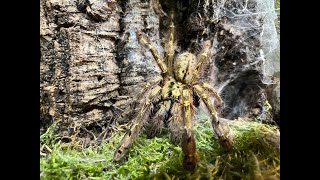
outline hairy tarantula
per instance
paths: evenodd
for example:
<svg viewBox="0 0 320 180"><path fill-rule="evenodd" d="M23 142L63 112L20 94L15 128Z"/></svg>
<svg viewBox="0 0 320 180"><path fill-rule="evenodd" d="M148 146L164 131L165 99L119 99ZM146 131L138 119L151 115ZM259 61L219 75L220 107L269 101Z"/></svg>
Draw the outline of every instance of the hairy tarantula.
<svg viewBox="0 0 320 180"><path fill-rule="evenodd" d="M151 124L151 128L148 129L150 134L153 136L160 131L164 122L168 123L171 135L172 142L176 144L180 142L184 155L184 160L183 164L186 170L193 170L196 165L196 144L192 129L192 120L197 108L197 98L202 100L209 111L211 116L213 129L219 139L219 143L223 146L226 151L232 149L232 142L219 122L218 114L211 100L214 97L222 104L222 99L213 87L208 84L199 80L199 76L204 62L209 60L207 58L212 41L208 40L203 43L203 49L201 53L198 57L189 52L185 52L174 58L174 32L175 28L171 17L168 42L167 41L165 62L159 55L155 48L150 43L148 37L141 32L138 32L137 35L139 42L150 50L156 62L163 74L156 77L147 84L137 99L142 102L132 124L130 130L126 133L115 152L114 157L114 161L119 161L125 154L139 133L142 127L146 124Z"/></svg>

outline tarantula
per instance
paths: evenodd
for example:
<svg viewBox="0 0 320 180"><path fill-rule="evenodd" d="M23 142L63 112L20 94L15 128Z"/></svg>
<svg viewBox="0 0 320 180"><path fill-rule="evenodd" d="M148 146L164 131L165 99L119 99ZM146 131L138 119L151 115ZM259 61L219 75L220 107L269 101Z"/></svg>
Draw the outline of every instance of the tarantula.
<svg viewBox="0 0 320 180"><path fill-rule="evenodd" d="M192 120L197 108L197 99L201 98L209 111L212 119L212 124L214 131L218 137L220 143L226 151L232 149L232 142L220 124L217 112L210 98L215 97L221 105L222 99L214 88L207 83L199 81L199 77L203 65L207 58L211 44L210 40L204 41L202 53L197 57L193 54L189 52L185 52L174 58L174 34L175 26L171 19L169 30L169 36L166 48L166 52L165 61L160 57L156 49L151 44L147 36L140 31L136 33L140 43L149 49L162 72L162 76L158 76L149 82L137 99L142 102L136 115L132 123L130 130L126 133L115 152L113 160L118 161L123 157L143 126L148 122L152 125L148 132L153 136L160 131L164 122L168 123L171 135L171 139L173 143L180 143L184 154L183 166L188 170L193 170L196 165L196 143L193 135L192 126Z"/></svg>

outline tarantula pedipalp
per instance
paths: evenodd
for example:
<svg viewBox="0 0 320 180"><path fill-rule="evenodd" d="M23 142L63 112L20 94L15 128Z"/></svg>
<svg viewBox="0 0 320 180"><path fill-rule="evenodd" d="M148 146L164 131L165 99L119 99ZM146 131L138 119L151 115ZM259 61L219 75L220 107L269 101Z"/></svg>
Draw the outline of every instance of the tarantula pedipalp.
<svg viewBox="0 0 320 180"><path fill-rule="evenodd" d="M148 121L155 126L150 129L150 134L154 134L158 131L164 121L168 121L169 128L171 132L171 140L175 143L181 142L181 146L184 153L184 167L188 170L193 170L196 165L196 143L193 135L192 126L192 119L196 111L195 101L193 95L200 97L209 111L212 119L211 121L214 131L218 135L219 143L227 150L232 149L232 142L224 130L219 122L218 115L210 99L214 97L222 104L222 99L213 87L208 84L199 80L199 76L204 61L208 60L208 55L211 44L210 40L204 41L202 53L197 57L193 54L189 52L185 52L179 55L174 60L174 25L172 21L169 30L169 38L166 48L166 59L163 61L156 50L151 44L146 36L142 32L138 32L137 36L141 44L145 46L149 49L162 72L164 76L158 76L149 82L137 99L142 104L139 108L138 112L132 123L130 130L125 135L121 141L119 146L115 152L113 160L118 161L123 157L134 140L138 135L141 129ZM157 105L160 108L152 108Z"/></svg>

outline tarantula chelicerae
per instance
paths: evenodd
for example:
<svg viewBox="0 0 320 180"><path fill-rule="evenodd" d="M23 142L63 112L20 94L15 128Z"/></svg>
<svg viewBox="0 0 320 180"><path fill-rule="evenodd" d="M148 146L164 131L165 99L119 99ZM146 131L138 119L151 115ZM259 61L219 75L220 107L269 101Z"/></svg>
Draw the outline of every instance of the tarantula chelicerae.
<svg viewBox="0 0 320 180"><path fill-rule="evenodd" d="M169 36L166 48L166 54L165 61L162 60L156 50L151 44L146 36L141 32L136 33L140 43L147 47L151 52L162 72L164 76L159 76L155 78L143 89L142 93L138 96L137 100L142 101L139 109L130 129L123 138L114 155L114 160L118 161L123 157L135 138L138 136L140 130L147 121L151 128L148 133L154 136L161 128L164 122L168 123L171 134L171 138L172 142L177 143L181 142L182 149L184 153L184 167L188 170L193 170L196 165L196 145L192 129L192 119L197 108L195 104L199 103L196 99L200 97L211 114L213 128L218 137L220 143L226 150L230 150L232 146L231 139L228 138L226 133L219 122L217 112L210 98L215 97L219 102L217 103L222 103L221 98L213 87L208 84L199 80L199 76L203 65L207 58L211 44L210 40L204 41L202 53L197 57L193 54L189 52L185 52L174 58L174 25L172 20L169 29Z"/></svg>

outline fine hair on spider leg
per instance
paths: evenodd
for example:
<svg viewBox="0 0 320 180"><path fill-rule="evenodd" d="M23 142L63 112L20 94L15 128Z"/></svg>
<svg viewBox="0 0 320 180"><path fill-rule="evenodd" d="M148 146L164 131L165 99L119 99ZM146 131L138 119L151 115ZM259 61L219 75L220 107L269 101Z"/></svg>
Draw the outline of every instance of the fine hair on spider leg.
<svg viewBox="0 0 320 180"><path fill-rule="evenodd" d="M202 86L204 89L205 93L212 97L214 97L214 106L216 110L216 111L220 111L221 110L224 103L224 102L219 94L211 85L207 83L203 83Z"/></svg>
<svg viewBox="0 0 320 180"><path fill-rule="evenodd" d="M219 142L223 148L227 151L230 151L232 147L232 142L231 137L229 137L227 133L224 129L225 129L229 127L225 127L223 128L220 122L218 114L210 100L211 98L207 96L207 95L205 92L205 88L202 86L198 84L196 85L194 85L194 87L197 93L198 93L205 104L210 113L211 117L211 123L215 133L218 136Z"/></svg>
<svg viewBox="0 0 320 180"><path fill-rule="evenodd" d="M172 116L169 120L170 135L170 139L172 143L176 145L180 144L183 136L184 130L183 126L184 128L183 112L182 107L178 102L174 102L171 110L172 114Z"/></svg>
<svg viewBox="0 0 320 180"><path fill-rule="evenodd" d="M162 129L164 125L164 120L169 116L168 114L170 109L171 103L171 101L164 101L157 103L155 108L151 111L150 116L145 126L145 132L149 138L152 138L161 133Z"/></svg>
<svg viewBox="0 0 320 180"><path fill-rule="evenodd" d="M141 108L141 106L139 105L143 104L144 99L145 101L145 96L146 92L149 92L163 80L162 76L156 76L149 82L145 83L144 82L142 86L140 86L141 89L137 95L138 96L133 97L132 101L124 110L120 117L122 122L126 122L128 121L124 119L129 119L133 117L138 113Z"/></svg>
<svg viewBox="0 0 320 180"><path fill-rule="evenodd" d="M127 132L121 141L119 146L115 152L114 157L114 161L119 161L125 154L135 139L138 135L145 122L146 122L149 117L150 112L151 112L153 107L153 103L156 103L160 98L161 97L159 92L161 91L161 87L157 85L151 89L147 92L146 93L146 97L144 102L138 112L135 119L133 121L129 131Z"/></svg>

